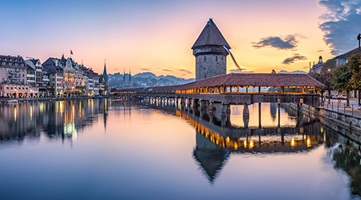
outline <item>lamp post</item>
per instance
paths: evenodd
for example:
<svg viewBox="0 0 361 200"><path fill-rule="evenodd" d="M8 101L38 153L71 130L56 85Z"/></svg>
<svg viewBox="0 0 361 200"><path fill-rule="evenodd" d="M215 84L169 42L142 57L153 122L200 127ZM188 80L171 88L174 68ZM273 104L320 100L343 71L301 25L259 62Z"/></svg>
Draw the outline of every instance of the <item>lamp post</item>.
<svg viewBox="0 0 361 200"><path fill-rule="evenodd" d="M361 34L360 32L357 36L358 44L358 51L360 54L361 50L360 44L361 38Z"/></svg>
<svg viewBox="0 0 361 200"><path fill-rule="evenodd" d="M360 32L357 36L358 44L358 52L360 55L361 51L360 43L361 39L361 34ZM361 98L360 93L361 93L359 89L358 94L358 105L360 108L361 105L361 101L360 103Z"/></svg>

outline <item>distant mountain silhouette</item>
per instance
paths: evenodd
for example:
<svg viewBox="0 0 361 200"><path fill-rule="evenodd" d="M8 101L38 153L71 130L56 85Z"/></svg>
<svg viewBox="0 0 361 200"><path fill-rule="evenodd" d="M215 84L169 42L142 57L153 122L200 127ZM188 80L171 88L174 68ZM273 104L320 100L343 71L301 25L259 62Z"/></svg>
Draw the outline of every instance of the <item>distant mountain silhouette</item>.
<svg viewBox="0 0 361 200"><path fill-rule="evenodd" d="M195 80L194 78L188 79L181 78L170 75L162 75L158 76L151 72L143 72L131 76L131 75L127 73L123 74L117 73L113 74L109 74L109 86L112 88L119 88L140 87L165 86L178 85L187 83L192 82Z"/></svg>

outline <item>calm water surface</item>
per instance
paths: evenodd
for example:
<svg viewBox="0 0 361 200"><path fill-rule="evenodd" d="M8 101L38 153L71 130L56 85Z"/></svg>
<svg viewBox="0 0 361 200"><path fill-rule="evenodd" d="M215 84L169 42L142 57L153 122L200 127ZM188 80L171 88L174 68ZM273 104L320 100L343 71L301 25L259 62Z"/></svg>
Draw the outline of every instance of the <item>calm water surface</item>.
<svg viewBox="0 0 361 200"><path fill-rule="evenodd" d="M261 129L258 118L258 105L249 105L250 117L243 117L243 106L232 106L230 122L227 126L223 127L215 120L211 122L189 112L176 110L175 106L137 105L127 102L100 100L84 100L82 101L66 101L23 103L16 105L0 105L0 199L224 199L228 198L237 199L360 199L356 194L360 192L360 153L353 147L353 143L340 135L322 126L319 122L304 118L297 118L293 111L283 106L278 117L277 105L269 104L261 104Z"/></svg>

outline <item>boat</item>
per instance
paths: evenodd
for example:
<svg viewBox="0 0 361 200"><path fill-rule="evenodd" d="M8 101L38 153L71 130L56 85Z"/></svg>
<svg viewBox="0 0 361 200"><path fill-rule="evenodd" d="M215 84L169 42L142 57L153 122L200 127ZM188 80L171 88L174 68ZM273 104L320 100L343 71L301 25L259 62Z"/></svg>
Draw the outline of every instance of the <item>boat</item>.
<svg viewBox="0 0 361 200"><path fill-rule="evenodd" d="M10 100L7 100L7 103L10 104L15 104L19 103L18 100L14 99Z"/></svg>

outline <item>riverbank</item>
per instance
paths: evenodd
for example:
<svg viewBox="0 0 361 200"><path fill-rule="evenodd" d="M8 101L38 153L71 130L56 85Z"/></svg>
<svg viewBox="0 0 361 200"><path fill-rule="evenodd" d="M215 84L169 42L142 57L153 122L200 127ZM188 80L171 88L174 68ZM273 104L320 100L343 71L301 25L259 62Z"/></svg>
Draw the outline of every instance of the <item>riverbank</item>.
<svg viewBox="0 0 361 200"><path fill-rule="evenodd" d="M306 105L302 105L301 113L299 113L305 117L308 117L312 119L319 119L322 124L327 127L339 133L357 143L361 145L361 110L356 109L353 107L349 107L333 106L330 104L322 107L316 108ZM293 109L297 110L297 104L290 104Z"/></svg>
<svg viewBox="0 0 361 200"><path fill-rule="evenodd" d="M93 97L83 96L81 97L48 97L30 98L0 98L0 104L4 104L8 102L10 100L17 100L19 102L27 102L50 101L55 101L68 100L72 100L89 99L101 99L106 97Z"/></svg>

